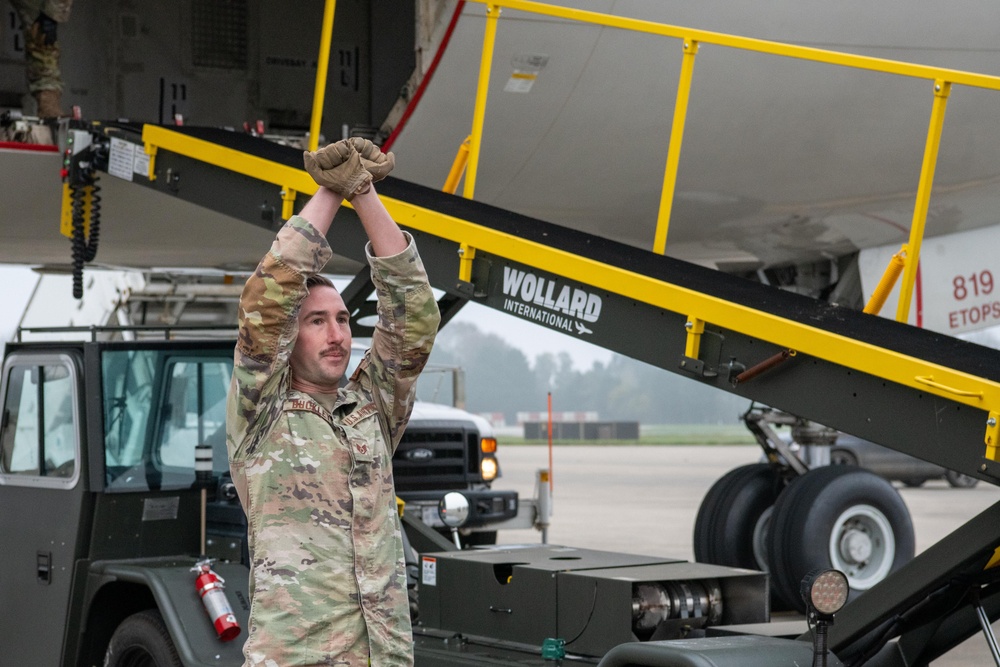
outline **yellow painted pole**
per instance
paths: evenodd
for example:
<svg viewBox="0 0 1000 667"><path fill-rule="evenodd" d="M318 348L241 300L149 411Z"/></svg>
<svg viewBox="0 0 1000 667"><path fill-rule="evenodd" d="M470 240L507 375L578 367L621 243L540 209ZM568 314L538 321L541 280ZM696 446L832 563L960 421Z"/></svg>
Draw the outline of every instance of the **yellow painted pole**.
<svg viewBox="0 0 1000 667"><path fill-rule="evenodd" d="M869 300L863 309L863 313L878 315L906 265L907 246L903 245L900 250L891 257L882 277Z"/></svg>
<svg viewBox="0 0 1000 667"><path fill-rule="evenodd" d="M664 255L676 184L683 136L693 75L694 64L699 45L695 40L683 39L684 50L679 80L663 185L654 239L654 252Z"/></svg>
<svg viewBox="0 0 1000 667"><path fill-rule="evenodd" d="M491 68L500 8L490 2L486 7L487 14L483 45L480 71L474 113L469 155L464 185L463 196L469 199L473 198L477 175Z"/></svg>
<svg viewBox="0 0 1000 667"><path fill-rule="evenodd" d="M934 99L927 138L908 244L908 250L896 317L898 322L907 322L909 314L912 294L915 283L924 231L940 144L947 102L951 89L951 83L938 78L934 85Z"/></svg>
<svg viewBox="0 0 1000 667"><path fill-rule="evenodd" d="M456 192L459 181L466 169L469 157L469 147L471 140L471 136L466 138L460 146L457 152L445 183L442 189L445 193L453 194Z"/></svg>
<svg viewBox="0 0 1000 667"><path fill-rule="evenodd" d="M336 4L336 0L326 0L321 31L321 39L317 63L317 72L314 93L314 99L310 125L309 150L315 151L318 147L328 71L329 58L332 38L332 33Z"/></svg>

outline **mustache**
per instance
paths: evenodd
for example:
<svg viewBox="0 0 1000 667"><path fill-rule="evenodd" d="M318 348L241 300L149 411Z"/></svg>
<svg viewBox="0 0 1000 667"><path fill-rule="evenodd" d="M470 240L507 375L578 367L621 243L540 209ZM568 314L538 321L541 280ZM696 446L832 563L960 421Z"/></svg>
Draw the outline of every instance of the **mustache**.
<svg viewBox="0 0 1000 667"><path fill-rule="evenodd" d="M338 355L346 357L349 353L348 349L338 346L327 348L321 351L320 354L321 357L333 356Z"/></svg>

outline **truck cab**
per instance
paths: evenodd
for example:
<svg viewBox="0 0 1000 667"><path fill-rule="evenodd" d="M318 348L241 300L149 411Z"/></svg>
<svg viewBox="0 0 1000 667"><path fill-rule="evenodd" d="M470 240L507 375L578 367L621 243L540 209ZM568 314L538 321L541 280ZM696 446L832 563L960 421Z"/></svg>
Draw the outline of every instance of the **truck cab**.
<svg viewBox="0 0 1000 667"><path fill-rule="evenodd" d="M5 508L0 523L5 576L0 577L0 597L9 613L0 630L6 664L66 665L127 664L135 652L110 650L125 636L159 631L173 641L147 651L158 664L171 664L162 650L190 665L240 662L242 641L221 643L197 594L191 569L200 558L201 485L195 472L195 445L212 444L212 483L205 496L213 502L221 499L217 486L228 474L225 440L225 400L232 368L232 343L220 341L96 341L17 343L7 345L0 384L0 501ZM216 563L216 572L227 581L227 598L243 628L248 614L247 567L237 561Z"/></svg>
<svg viewBox="0 0 1000 667"><path fill-rule="evenodd" d="M166 339L178 333L158 331L160 339L98 340L113 335L134 338L151 333L140 327L126 327L124 333L110 328L88 328L89 341L8 343L0 377L0 502L6 510L0 517L0 550L4 555L4 576L0 576L0 598L7 609L18 609L0 627L3 664L71 665L128 664L136 657L120 650L123 636L169 637L171 641L142 648L158 664L240 664L242 640L221 642L197 593L192 568L205 557L213 559L237 621L245 629L249 610L246 522L230 477L225 437L226 401L233 365L232 339ZM486 420L454 407L418 401L394 461L397 488L411 517L445 531L437 516L437 503L447 491L462 490L472 505L465 541L496 541L488 527L518 514L517 492L489 490L498 470L495 436ZM211 447L211 476L196 474L196 446Z"/></svg>

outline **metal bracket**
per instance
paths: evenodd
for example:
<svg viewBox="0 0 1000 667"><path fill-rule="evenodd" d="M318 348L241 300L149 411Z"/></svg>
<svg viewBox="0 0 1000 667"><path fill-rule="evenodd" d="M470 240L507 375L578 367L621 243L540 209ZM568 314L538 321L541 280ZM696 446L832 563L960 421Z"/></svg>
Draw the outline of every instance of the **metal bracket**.
<svg viewBox="0 0 1000 667"><path fill-rule="evenodd" d="M459 256L459 275L456 284L456 288L458 292L467 298L480 297L487 295L482 289L477 289L474 273L476 254L476 249L468 244L462 243L457 251ZM480 266L478 278L483 279L483 273L484 268L488 274L488 268L481 266ZM484 279L482 284L486 284Z"/></svg>
<svg viewBox="0 0 1000 667"><path fill-rule="evenodd" d="M685 348L685 356L691 358L695 359L699 358L701 337L704 332L705 322L697 317L689 316L685 324L685 328L687 332L687 336Z"/></svg>
<svg viewBox="0 0 1000 667"><path fill-rule="evenodd" d="M703 375L705 366L704 362L699 359L690 357L686 355L682 355L680 358L679 367L686 371L696 375Z"/></svg>
<svg viewBox="0 0 1000 667"><path fill-rule="evenodd" d="M789 445L777 435L770 425L765 414L757 412L748 412L744 417L744 422L768 457L768 459L773 461L775 452L792 468L797 475L805 474L809 469L808 465L794 452L790 449Z"/></svg>
<svg viewBox="0 0 1000 667"><path fill-rule="evenodd" d="M148 166L149 172L148 178L151 183L156 180L155 167L155 161L157 153L157 146L148 142L144 142L144 151L149 157L149 164Z"/></svg>
<svg viewBox="0 0 1000 667"><path fill-rule="evenodd" d="M1000 448L1000 413L994 411L990 411L987 421L987 426L984 440L986 447L985 458L995 463L998 459L998 448Z"/></svg>
<svg viewBox="0 0 1000 667"><path fill-rule="evenodd" d="M717 367L710 366L700 359L702 336L707 333L716 336L722 341L724 337L718 333L705 330L705 321L690 315L685 323L687 334L684 354L680 357L679 366L684 371L703 377L714 377L718 375Z"/></svg>

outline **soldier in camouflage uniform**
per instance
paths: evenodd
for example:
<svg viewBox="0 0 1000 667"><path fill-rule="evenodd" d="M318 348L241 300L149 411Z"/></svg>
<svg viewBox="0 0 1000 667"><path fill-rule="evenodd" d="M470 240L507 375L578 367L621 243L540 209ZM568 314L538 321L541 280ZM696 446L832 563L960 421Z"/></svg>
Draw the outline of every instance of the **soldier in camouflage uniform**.
<svg viewBox="0 0 1000 667"><path fill-rule="evenodd" d="M57 117L62 115L60 103L63 86L59 64L59 46L57 40L57 25L68 20L73 0L10 0L11 5L17 12L22 25L25 44L26 67L29 90L36 99L38 107L37 115L43 118Z"/></svg>
<svg viewBox="0 0 1000 667"><path fill-rule="evenodd" d="M233 478L248 518L251 559L249 636L244 646L245 666L336 665L390 667L413 665L412 643L399 519L396 509L391 460L413 406L415 381L426 363L440 320L437 304L411 237L399 230L371 186L393 167L393 158L365 140L343 141L306 156L307 169L321 186L300 213L288 221L246 285L240 301L239 335L228 405L227 443ZM378 301L378 320L370 348L344 388L338 388L352 350L349 314L339 293L318 274L332 254L325 236L343 197L351 200L369 238L367 252Z"/></svg>

